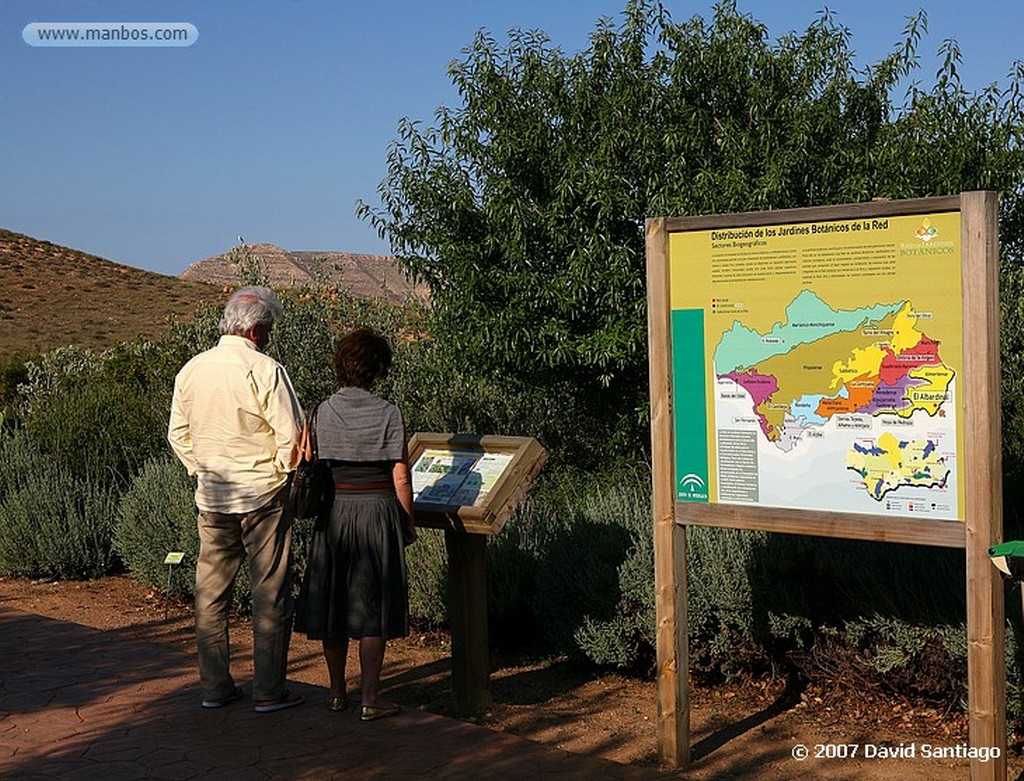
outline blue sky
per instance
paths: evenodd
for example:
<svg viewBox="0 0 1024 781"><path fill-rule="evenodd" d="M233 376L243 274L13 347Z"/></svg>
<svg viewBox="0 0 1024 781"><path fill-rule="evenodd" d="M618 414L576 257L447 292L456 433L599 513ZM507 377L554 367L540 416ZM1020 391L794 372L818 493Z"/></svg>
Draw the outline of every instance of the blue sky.
<svg viewBox="0 0 1024 781"><path fill-rule="evenodd" d="M445 69L482 27L503 42L509 28L541 29L567 53L583 50L599 16L618 18L626 0L378 0L373 3L344 0L3 0L0 4L0 226L164 274L179 274L190 263L227 250L240 234L249 242L270 242L292 250L388 252L390 247L353 214L357 198L376 203L376 188L385 175L386 149L402 116L431 123L437 106L459 104ZM738 8L768 25L772 37L805 28L826 4L852 32L852 43L863 64L877 60L900 38L908 16L923 7L930 18L919 78L928 85L937 67L933 55L945 38L957 38L964 56L962 78L971 89L1006 80L1016 58L1024 59L1024 4L1017 0L740 0ZM27 46L21 35L32 22L143 22L188 22L200 33L195 45L176 48L60 48ZM710 3L666 0L665 5L676 21L710 13Z"/></svg>

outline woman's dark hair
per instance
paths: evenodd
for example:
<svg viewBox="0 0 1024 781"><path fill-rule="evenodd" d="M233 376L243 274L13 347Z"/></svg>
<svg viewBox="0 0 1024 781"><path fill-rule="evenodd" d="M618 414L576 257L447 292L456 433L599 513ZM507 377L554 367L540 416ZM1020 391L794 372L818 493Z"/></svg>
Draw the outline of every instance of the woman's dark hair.
<svg viewBox="0 0 1024 781"><path fill-rule="evenodd" d="M370 328L363 327L355 330L343 337L337 344L334 355L334 364L337 381L341 387L355 387L369 389L376 380L383 378L387 374L392 362L392 352L390 346L385 338Z"/></svg>

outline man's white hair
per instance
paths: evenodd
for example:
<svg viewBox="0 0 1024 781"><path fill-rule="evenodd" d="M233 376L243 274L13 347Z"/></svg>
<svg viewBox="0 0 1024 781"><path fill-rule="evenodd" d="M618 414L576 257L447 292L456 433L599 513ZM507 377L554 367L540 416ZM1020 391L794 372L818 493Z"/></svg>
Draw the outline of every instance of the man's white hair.
<svg viewBox="0 0 1024 781"><path fill-rule="evenodd" d="M283 310L283 304L271 289L263 286L246 286L235 291L227 303L219 323L219 331L221 335L246 335L252 327L259 325L270 326Z"/></svg>

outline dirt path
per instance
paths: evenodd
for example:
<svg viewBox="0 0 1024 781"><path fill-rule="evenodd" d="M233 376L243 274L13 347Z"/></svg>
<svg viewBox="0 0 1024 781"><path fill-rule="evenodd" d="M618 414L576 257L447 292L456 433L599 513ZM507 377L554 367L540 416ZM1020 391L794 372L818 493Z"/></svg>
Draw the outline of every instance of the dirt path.
<svg viewBox="0 0 1024 781"><path fill-rule="evenodd" d="M757 681L728 687L694 688L691 721L693 765L680 777L702 781L713 779L747 779L754 781L803 778L870 781L950 781L969 778L965 718L850 691L788 691L782 681ZM480 720L484 725L568 750L632 764L657 765L656 691L653 683L611 674L599 675L557 659L530 665L505 663L497 658L490 682L494 705ZM46 583L0 578L0 605L102 629L114 627L152 641L192 649L191 614L186 604L167 605L158 593L122 577L95 581ZM410 706L450 716L449 648L444 634L413 633L409 638L389 644L384 677L389 697ZM308 684L326 684L318 645L296 635L291 646L291 677ZM241 619L233 624L233 654L242 679L252 661L249 628ZM1012 750L1007 758L1010 779L1024 779L1024 757ZM353 658L349 671L359 670Z"/></svg>

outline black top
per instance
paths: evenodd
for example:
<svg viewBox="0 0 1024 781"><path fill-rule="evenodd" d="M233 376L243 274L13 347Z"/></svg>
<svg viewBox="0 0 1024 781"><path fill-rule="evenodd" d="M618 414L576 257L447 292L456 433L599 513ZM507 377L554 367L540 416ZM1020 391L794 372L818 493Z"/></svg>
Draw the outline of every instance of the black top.
<svg viewBox="0 0 1024 781"><path fill-rule="evenodd" d="M386 482L392 482L392 461L376 461L360 462L333 460L327 460L332 470L333 477L335 484L363 485Z"/></svg>

